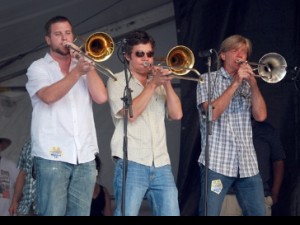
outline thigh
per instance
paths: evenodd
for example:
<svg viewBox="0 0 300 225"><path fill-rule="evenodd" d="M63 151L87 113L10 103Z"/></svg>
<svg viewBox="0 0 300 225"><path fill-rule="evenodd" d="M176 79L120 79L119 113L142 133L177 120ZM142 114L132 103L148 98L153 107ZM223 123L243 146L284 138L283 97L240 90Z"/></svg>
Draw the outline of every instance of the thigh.
<svg viewBox="0 0 300 225"><path fill-rule="evenodd" d="M67 209L66 216L90 216L90 209L94 187L96 182L96 177L97 173L96 169L95 160L89 162L81 164L76 165L72 165L72 169L73 168L69 186L68 191Z"/></svg>
<svg viewBox="0 0 300 225"><path fill-rule="evenodd" d="M118 159L115 163L114 184L114 191L116 202L116 208L114 214L116 216L122 216L122 207L124 199L122 197L125 192L125 216L137 216L139 212L143 199L147 190L149 186L149 167L129 161L128 162L127 174L125 182L123 179L123 168L124 164L122 159Z"/></svg>
<svg viewBox="0 0 300 225"><path fill-rule="evenodd" d="M71 169L67 167L65 163L55 161L47 160L38 157L34 157L34 167L36 175L36 188L37 214L47 216L61 216L65 215L67 202L67 191L69 183L69 179L71 174Z"/></svg>
<svg viewBox="0 0 300 225"><path fill-rule="evenodd" d="M155 216L179 216L180 214L179 210L178 197L178 191L175 182L171 166L169 165L168 165L157 168L151 167L150 172L151 181L150 182L150 188L147 194L147 198L148 198L151 204L152 209Z"/></svg>
<svg viewBox="0 0 300 225"><path fill-rule="evenodd" d="M238 178L235 184L236 190L236 195L239 203L242 209L244 217L245 216L264 216L266 212L265 213L264 195L263 184L260 176L259 174L254 176L245 178Z"/></svg>
<svg viewBox="0 0 300 225"><path fill-rule="evenodd" d="M233 194L229 194L225 196L222 206L220 216L242 216L242 211L237 200L236 196Z"/></svg>
<svg viewBox="0 0 300 225"><path fill-rule="evenodd" d="M208 169L207 174L207 187L206 184L206 171L204 166L201 166L200 169L201 188L201 192L199 206L199 215L204 216L204 215L213 216L219 216L220 214L221 208L224 198L227 193L229 188L232 184L235 178L225 176Z"/></svg>

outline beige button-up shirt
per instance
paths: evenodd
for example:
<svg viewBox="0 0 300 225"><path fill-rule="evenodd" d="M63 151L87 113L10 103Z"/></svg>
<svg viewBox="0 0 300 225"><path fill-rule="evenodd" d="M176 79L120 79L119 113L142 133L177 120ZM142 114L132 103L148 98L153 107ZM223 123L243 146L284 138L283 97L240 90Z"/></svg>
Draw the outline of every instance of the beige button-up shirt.
<svg viewBox="0 0 300 225"><path fill-rule="evenodd" d="M158 87L156 90L144 112L133 122L128 122L127 132L128 142L128 160L144 165L149 166L153 165L158 167L170 164L170 158L167 150L165 122L166 108L165 106L166 102L166 94L163 87ZM107 87L112 118L115 126L115 129L111 141L112 156L123 158L124 121L123 117L117 114L123 107L124 103L122 99L124 95L124 90L126 86L124 71L117 74L116 73L117 81L109 79L107 83ZM129 81L129 86L132 91L132 100L143 91L144 87L138 80L133 77L131 77Z"/></svg>

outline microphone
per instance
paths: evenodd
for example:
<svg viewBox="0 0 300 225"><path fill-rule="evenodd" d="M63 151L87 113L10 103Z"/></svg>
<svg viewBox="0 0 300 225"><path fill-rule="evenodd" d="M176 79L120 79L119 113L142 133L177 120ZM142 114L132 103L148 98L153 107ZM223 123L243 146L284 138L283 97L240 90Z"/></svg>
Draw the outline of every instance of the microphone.
<svg viewBox="0 0 300 225"><path fill-rule="evenodd" d="M199 57L206 57L210 56L213 52L213 49L209 49L209 50L200 51L199 53Z"/></svg>
<svg viewBox="0 0 300 225"><path fill-rule="evenodd" d="M286 70L288 71L295 72L296 72L300 70L300 67L296 66L287 66Z"/></svg>

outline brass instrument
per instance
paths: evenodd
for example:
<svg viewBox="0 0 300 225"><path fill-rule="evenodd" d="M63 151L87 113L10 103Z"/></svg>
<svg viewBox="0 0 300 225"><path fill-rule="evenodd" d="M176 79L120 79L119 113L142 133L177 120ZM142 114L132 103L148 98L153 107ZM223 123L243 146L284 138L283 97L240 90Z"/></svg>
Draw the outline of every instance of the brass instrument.
<svg viewBox="0 0 300 225"><path fill-rule="evenodd" d="M253 75L259 77L265 81L269 83L276 83L282 80L285 76L287 71L286 72L287 65L286 61L283 56L277 53L272 52L266 54L260 59L258 63L239 60L237 60L237 63L240 64L246 63L252 66L253 71L257 71L258 74Z"/></svg>
<svg viewBox="0 0 300 225"><path fill-rule="evenodd" d="M108 68L95 62L101 62L106 60L113 54L114 50L114 44L113 40L109 34L102 32L96 32L89 36L85 42L85 43L84 47L82 46L78 46L78 48L75 48L71 45L67 43L64 45L68 48L71 49L77 53L81 56L86 58L88 61L92 62L97 70L107 76L115 80L116 81L117 80L114 76L113 72ZM78 49L83 49L84 48L84 50L78 50ZM77 40L76 38L75 41Z"/></svg>
<svg viewBox="0 0 300 225"><path fill-rule="evenodd" d="M172 72L171 76L178 79L190 80L199 82L203 82L203 79L200 77L201 75L197 70L193 68L195 60L193 52L187 47L182 45L178 45L178 46L173 47L168 53L166 58L161 59L161 57L159 60L155 59L155 61L165 61L166 65L166 66L161 65L159 64L160 67L170 69ZM185 76L188 72L192 71L197 74L200 78L188 77L183 77L184 74ZM152 66L145 62L144 65L147 66Z"/></svg>

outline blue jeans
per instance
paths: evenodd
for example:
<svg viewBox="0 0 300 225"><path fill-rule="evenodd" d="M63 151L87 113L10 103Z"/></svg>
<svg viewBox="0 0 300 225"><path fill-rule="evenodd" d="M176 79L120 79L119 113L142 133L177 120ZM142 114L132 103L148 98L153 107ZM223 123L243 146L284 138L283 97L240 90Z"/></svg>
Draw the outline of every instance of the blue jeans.
<svg viewBox="0 0 300 225"><path fill-rule="evenodd" d="M37 210L37 214L43 216L90 216L90 209L94 187L96 180L96 173L95 160L87 163L75 165L63 162L47 160L38 157L34 157L34 167L36 175L36 190Z"/></svg>
<svg viewBox="0 0 300 225"><path fill-rule="evenodd" d="M201 189L201 193L199 207L199 215L204 217L205 213L205 205L207 212L206 216L219 216L224 198L229 189L234 182L236 193L237 199L241 207L244 216L265 216L264 194L263 185L261 177L259 174L251 177L244 178L228 177L220 174L208 169L207 184L207 203L205 200L205 167L201 165L200 169Z"/></svg>
<svg viewBox="0 0 300 225"><path fill-rule="evenodd" d="M138 216L143 198L146 196L151 206L153 215L158 216L179 216L178 192L171 169L171 165L168 165L156 168L152 166L145 166L128 160L128 165L126 182L125 207L125 216ZM122 194L123 162L122 158L115 161L114 188L114 192L116 200L116 208L114 214L116 216L122 216Z"/></svg>

